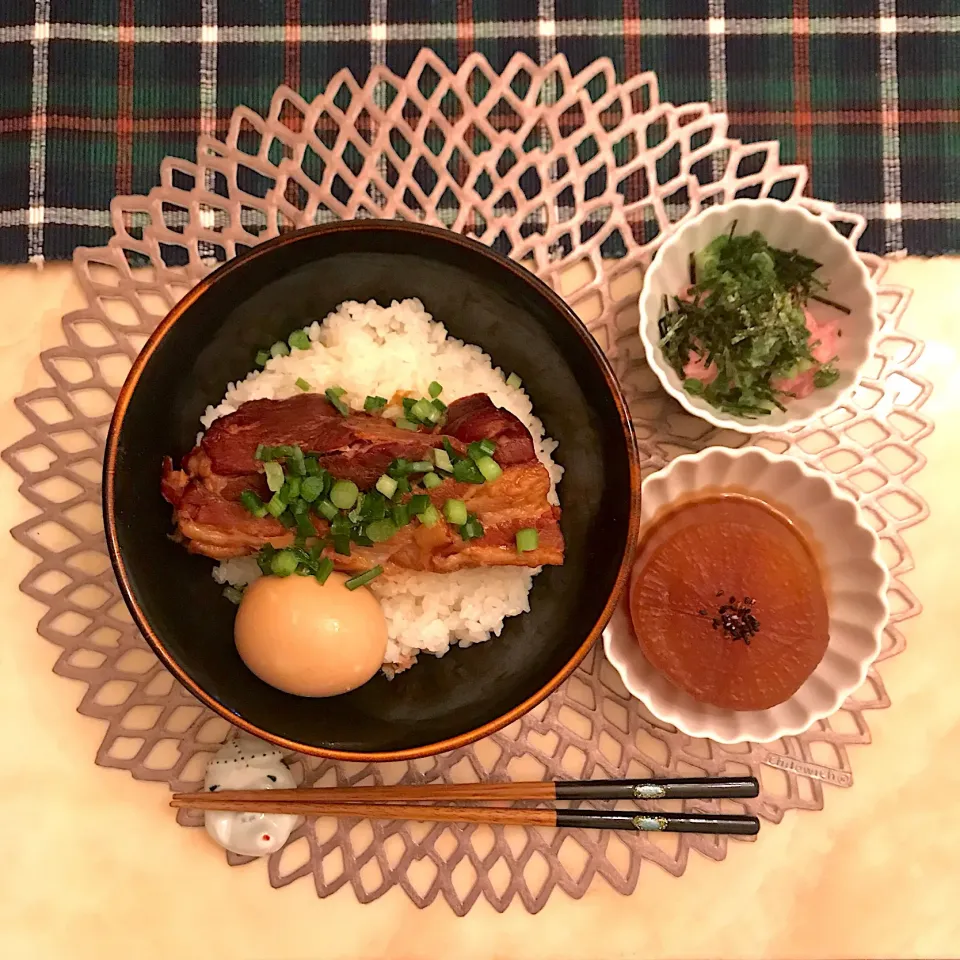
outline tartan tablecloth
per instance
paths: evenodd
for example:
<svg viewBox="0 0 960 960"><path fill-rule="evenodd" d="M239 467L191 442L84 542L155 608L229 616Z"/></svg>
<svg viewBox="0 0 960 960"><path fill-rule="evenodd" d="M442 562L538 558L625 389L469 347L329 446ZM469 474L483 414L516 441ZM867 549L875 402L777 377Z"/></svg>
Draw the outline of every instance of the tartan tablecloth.
<svg viewBox="0 0 960 960"><path fill-rule="evenodd" d="M870 222L862 246L875 252L945 253L960 250L960 0L454 0L0 0L0 262L69 258L76 245L101 245L110 236L108 208L113 195L146 192L157 183L160 160L170 154L193 159L198 132L224 132L232 109L241 103L263 112L275 88L284 81L310 99L344 66L361 80L375 63L404 75L421 46L430 46L452 66L477 49L499 70L517 50L541 62L560 52L576 72L601 55L611 59L622 77L650 68L659 74L661 96L674 102L707 101L729 114L731 133L743 140L780 139L783 159L805 163L811 171L809 193L865 215Z"/></svg>

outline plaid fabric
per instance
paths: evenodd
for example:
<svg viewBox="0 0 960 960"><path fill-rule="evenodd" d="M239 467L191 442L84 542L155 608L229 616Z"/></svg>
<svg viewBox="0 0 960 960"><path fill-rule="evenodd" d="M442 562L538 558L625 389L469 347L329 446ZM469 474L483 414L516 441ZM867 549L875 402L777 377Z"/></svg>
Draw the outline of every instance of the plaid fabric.
<svg viewBox="0 0 960 960"><path fill-rule="evenodd" d="M481 50L498 69L519 49L542 62L559 51L577 71L599 56L610 57L623 77L647 68L658 72L662 96L674 102L707 100L730 115L732 134L743 140L780 139L785 160L804 162L811 171L810 193L866 215L870 223L863 245L872 251L935 254L960 251L960 0L472 0L68 0L1 0L0 10L0 262L68 258L76 245L101 245L109 238L108 203L118 193L144 193L157 183L159 161L168 154L192 159L198 132L224 132L231 112L239 103L264 111L276 86L285 81L309 99L343 66L362 79L372 64L382 62L404 75L421 46L430 45L453 67L471 50Z"/></svg>

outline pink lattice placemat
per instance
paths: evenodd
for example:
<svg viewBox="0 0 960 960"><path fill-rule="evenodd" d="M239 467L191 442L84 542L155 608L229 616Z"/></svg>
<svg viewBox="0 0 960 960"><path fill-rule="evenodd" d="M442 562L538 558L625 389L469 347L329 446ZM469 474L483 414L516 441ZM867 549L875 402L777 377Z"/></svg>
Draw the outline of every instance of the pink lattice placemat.
<svg viewBox="0 0 960 960"><path fill-rule="evenodd" d="M821 809L829 787L853 784L848 745L869 743L868 712L890 705L879 673L884 660L904 650L898 624L921 609L901 578L913 566L902 531L927 517L927 507L907 483L924 461L916 445L933 427L920 411L931 387L910 370L923 345L897 328L911 291L882 283L883 261L863 257L880 289L883 333L867 379L846 405L798 432L755 439L719 431L685 413L663 394L641 356L636 305L643 268L666 235L703 206L742 196L773 196L827 218L855 244L864 220L803 196L807 171L779 163L777 143L743 145L727 136L727 119L704 104L663 104L651 73L617 85L611 63L601 59L574 77L562 57L541 68L519 54L500 75L476 53L455 74L425 49L404 78L378 66L363 86L342 72L312 104L281 87L266 118L239 107L224 142L201 136L195 164L169 157L161 164L161 185L144 197L117 197L111 209L115 235L106 248L77 250L74 265L88 305L63 319L67 343L40 356L53 384L17 399L33 430L2 454L23 479L22 493L41 513L12 532L39 560L21 588L47 607L38 631L63 649L54 671L88 683L79 711L109 723L96 761L184 791L197 786L209 757L230 733L229 725L193 700L160 665L130 621L107 561L100 514L100 470L104 438L118 389L143 342L168 308L217 263L283 230L341 217L404 217L467 231L525 263L568 299L612 359L627 393L648 473L678 454L713 444L755 443L814 462L856 493L880 536L891 573L891 617L878 664L844 709L800 736L765 745L725 746L684 736L654 720L628 695L598 647L560 691L512 726L468 748L425 760L374 766L292 757L297 780L320 784L745 774L761 778L762 796L737 806L777 823L788 809ZM716 860L725 857L727 838L689 835L617 835L586 830L318 821L302 825L268 865L274 887L311 876L320 897L349 884L363 903L398 885L420 907L441 896L461 915L482 896L500 911L517 897L530 912L540 910L555 889L580 898L598 875L623 894L633 892L644 860L680 875L692 849Z"/></svg>

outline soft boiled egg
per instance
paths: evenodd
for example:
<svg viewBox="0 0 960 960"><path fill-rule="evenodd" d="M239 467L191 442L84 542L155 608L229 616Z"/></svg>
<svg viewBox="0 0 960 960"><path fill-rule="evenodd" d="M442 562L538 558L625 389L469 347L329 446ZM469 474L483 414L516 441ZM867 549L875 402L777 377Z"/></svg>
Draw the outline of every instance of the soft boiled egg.
<svg viewBox="0 0 960 960"><path fill-rule="evenodd" d="M236 617L234 629L237 650L247 667L263 681L285 692L306 697L324 697L342 694L361 686L377 673L383 662L387 641L386 621L379 602L365 586L351 591L344 586L347 576L333 572L322 586L314 577L293 575L286 577L266 576L252 583L245 591Z"/></svg>

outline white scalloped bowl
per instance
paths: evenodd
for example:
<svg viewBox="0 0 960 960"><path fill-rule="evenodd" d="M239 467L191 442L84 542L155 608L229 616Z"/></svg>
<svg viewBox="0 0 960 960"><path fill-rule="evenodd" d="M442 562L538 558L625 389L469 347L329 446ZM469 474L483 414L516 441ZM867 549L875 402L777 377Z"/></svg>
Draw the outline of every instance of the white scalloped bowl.
<svg viewBox="0 0 960 960"><path fill-rule="evenodd" d="M681 227L660 247L645 275L639 300L640 334L648 362L666 391L690 413L720 427L747 433L776 432L800 425L834 408L856 387L875 348L879 325L874 285L867 270L853 248L824 217L818 217L797 205L771 200L739 200L701 212ZM786 412L776 410L761 419L737 417L714 408L704 399L690 395L682 388L682 380L663 357L659 344L659 323L664 295L671 298L689 287L689 254L699 252L715 237L728 231L736 220L738 234L759 230L773 246L789 250L794 249L823 263L816 276L829 284L827 296L851 309L849 317L839 313L833 308L812 300L807 307L818 321L841 319L838 353L839 379L831 386L815 390L809 397L786 402Z"/></svg>
<svg viewBox="0 0 960 960"><path fill-rule="evenodd" d="M888 617L887 598L888 572L880 556L879 538L866 523L855 501L827 476L787 457L774 455L756 446L738 450L714 447L695 455L681 456L643 482L641 504L641 536L660 513L678 500L732 489L763 500L793 519L815 546L827 592L830 634L827 649L817 668L793 696L775 707L756 711L735 711L700 703L674 685L645 659L630 622L627 598L621 603L604 633L604 651L630 693L644 703L653 715L691 736L709 738L723 743L766 742L803 732L815 722L835 712L864 681L868 668L880 652L881 636Z"/></svg>

